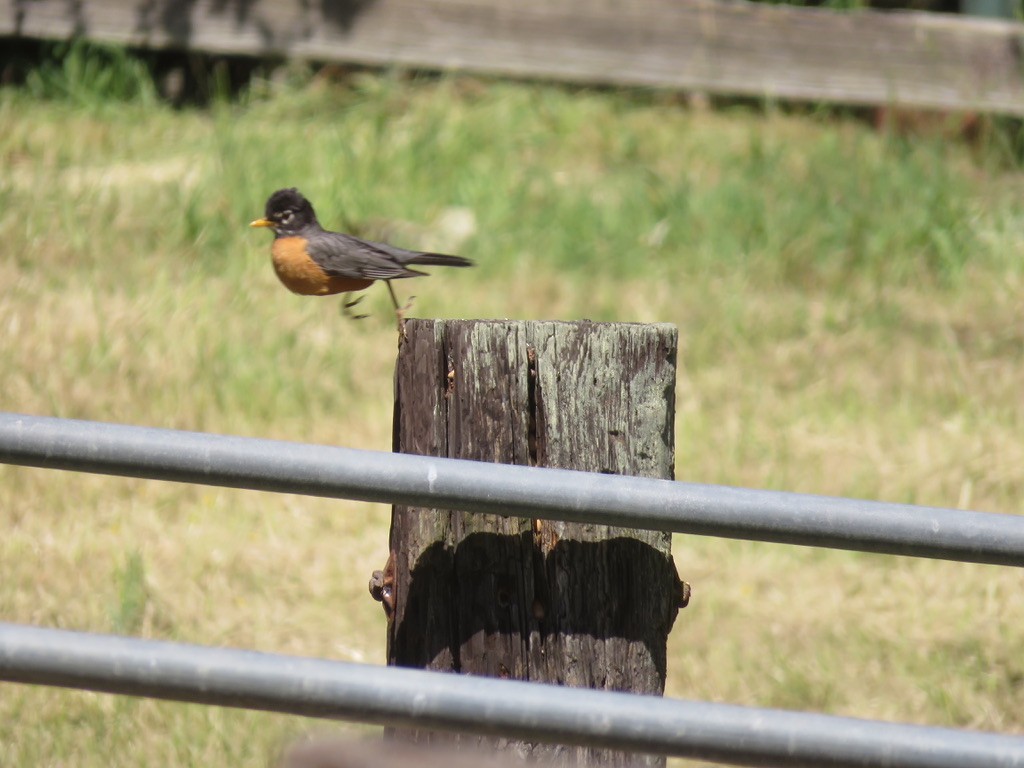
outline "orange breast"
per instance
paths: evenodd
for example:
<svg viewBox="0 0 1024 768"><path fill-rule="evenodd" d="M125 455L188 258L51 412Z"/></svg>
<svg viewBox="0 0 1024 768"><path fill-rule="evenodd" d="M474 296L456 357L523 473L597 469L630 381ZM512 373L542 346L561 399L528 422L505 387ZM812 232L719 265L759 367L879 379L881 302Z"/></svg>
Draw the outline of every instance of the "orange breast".
<svg viewBox="0 0 1024 768"><path fill-rule="evenodd" d="M350 279L330 276L306 254L305 239L300 237L283 237L274 239L272 247L272 259L275 272L280 281L292 292L303 295L327 295L360 290L369 286L374 281L365 279Z"/></svg>

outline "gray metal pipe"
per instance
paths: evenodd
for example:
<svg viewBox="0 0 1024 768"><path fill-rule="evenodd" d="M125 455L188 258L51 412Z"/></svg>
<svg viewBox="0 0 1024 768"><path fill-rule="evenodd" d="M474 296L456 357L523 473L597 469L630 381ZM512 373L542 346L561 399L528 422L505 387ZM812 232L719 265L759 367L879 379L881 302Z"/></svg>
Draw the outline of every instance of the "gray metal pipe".
<svg viewBox="0 0 1024 768"><path fill-rule="evenodd" d="M0 413L0 462L23 465L261 490L600 524L794 544L1005 565L1024 566L1024 517L809 495L477 462L83 421Z"/></svg>
<svg viewBox="0 0 1024 768"><path fill-rule="evenodd" d="M1024 738L1012 736L662 698L387 667L383 667L40 628L0 623L0 680L47 685L396 726L435 729L698 758L742 765L783 766L884 766L891 768L953 768L1024 767Z"/></svg>

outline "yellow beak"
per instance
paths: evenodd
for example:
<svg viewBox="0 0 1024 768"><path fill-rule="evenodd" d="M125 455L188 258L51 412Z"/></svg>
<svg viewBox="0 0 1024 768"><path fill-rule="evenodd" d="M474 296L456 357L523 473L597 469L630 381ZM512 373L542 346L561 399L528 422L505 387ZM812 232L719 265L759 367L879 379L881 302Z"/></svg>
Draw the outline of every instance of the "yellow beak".
<svg viewBox="0 0 1024 768"><path fill-rule="evenodd" d="M250 222L249 227L273 227L274 223L264 218L263 218Z"/></svg>

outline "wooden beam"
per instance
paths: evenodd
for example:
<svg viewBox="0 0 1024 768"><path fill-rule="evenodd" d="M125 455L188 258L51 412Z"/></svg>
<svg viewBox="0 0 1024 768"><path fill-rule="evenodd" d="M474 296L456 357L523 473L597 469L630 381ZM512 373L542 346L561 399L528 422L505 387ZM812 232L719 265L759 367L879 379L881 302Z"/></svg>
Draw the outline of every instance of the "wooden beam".
<svg viewBox="0 0 1024 768"><path fill-rule="evenodd" d="M641 85L781 99L977 111L1024 115L1024 71L1021 66L1024 25L1014 22L918 12L840 11L714 0L634 0L624 3L566 0L362 0L314 3L291 0L195 1L161 0L0 0L0 33L60 39L76 33L97 40L153 47L177 47L214 52L302 57L324 61L390 64L604 84Z"/></svg>
<svg viewBox="0 0 1024 768"><path fill-rule="evenodd" d="M665 683L667 636L688 589L679 581L671 556L671 536L658 532L403 507L393 511L389 566L375 575L388 617L388 664L471 674L660 695ZM499 321L409 320L396 369L395 450L428 455L666 478L673 476L674 450L673 423L677 329L668 325L613 324ZM567 759L582 764L663 766L664 758L607 753L583 748L504 743L522 757Z"/></svg>

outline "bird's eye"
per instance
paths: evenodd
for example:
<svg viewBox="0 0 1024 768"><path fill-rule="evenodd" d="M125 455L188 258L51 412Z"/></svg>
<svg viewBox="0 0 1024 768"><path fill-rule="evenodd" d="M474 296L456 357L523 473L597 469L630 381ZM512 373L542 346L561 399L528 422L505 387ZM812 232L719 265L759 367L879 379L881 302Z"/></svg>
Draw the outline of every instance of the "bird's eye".
<svg viewBox="0 0 1024 768"><path fill-rule="evenodd" d="M285 210L281 215L281 222L287 224L293 217L293 212L290 210Z"/></svg>

